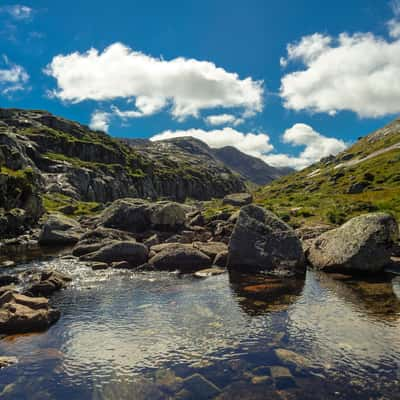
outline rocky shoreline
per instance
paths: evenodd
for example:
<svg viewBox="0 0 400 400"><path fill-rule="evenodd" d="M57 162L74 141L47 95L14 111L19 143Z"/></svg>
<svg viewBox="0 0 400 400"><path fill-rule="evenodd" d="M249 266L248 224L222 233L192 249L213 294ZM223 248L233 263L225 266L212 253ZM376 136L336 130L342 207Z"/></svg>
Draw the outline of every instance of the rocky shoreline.
<svg viewBox="0 0 400 400"><path fill-rule="evenodd" d="M313 234L296 231L271 212L253 204L251 196L243 194L231 195L225 200L243 206L237 211L223 212L211 218L205 217L200 203L194 206L168 201L153 202L141 199L128 198L116 200L97 216L81 218L79 222L60 214L52 214L45 217L40 229L18 238L5 241L1 246L2 268L12 268L15 264L12 258L15 253L34 252L41 248L54 249L65 248L64 257L76 259L96 270L111 268L145 271L165 270L194 275L199 278L209 277L229 271L232 279L237 274L251 275L255 273L265 274L262 283L247 285L247 295L266 298L277 296L282 289L291 291L291 278L304 275L307 266L330 273L340 273L349 275L381 273L389 265L395 272L398 268L398 224L391 215L383 213L366 214L352 219L342 226L322 233L318 226ZM50 308L47 298L55 291L66 287L71 280L67 275L51 271L26 271L20 275L0 274L0 334L17 333L45 330L59 318L59 311ZM23 293L18 293L16 286L23 283Z"/></svg>

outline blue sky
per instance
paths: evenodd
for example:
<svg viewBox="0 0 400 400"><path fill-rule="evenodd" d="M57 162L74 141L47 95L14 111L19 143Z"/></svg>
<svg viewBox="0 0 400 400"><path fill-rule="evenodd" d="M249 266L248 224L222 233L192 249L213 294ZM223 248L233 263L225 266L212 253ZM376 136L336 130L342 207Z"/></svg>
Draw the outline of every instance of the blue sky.
<svg viewBox="0 0 400 400"><path fill-rule="evenodd" d="M300 169L328 154L337 152L356 139L380 127L397 116L400 111L400 6L398 2L375 0L339 0L329 3L313 0L252 0L154 1L91 0L62 2L38 0L20 3L0 2L0 106L41 109L108 131L112 136L164 138L190 134L203 140L212 146L233 145L274 165L289 165Z"/></svg>

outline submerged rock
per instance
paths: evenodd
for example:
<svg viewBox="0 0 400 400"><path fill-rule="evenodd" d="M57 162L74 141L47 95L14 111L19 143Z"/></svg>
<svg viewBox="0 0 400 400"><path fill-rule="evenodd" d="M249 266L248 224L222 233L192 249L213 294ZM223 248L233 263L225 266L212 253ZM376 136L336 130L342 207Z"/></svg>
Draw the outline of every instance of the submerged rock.
<svg viewBox="0 0 400 400"><path fill-rule="evenodd" d="M293 351L282 348L279 348L274 351L276 356L282 364L289 367L293 367L301 370L306 369L311 367L311 363L308 359L301 355Z"/></svg>
<svg viewBox="0 0 400 400"><path fill-rule="evenodd" d="M191 395L183 398L196 399L200 400L205 399L211 399L218 395L222 391L216 385L198 373L196 373L184 379L183 382L184 389Z"/></svg>
<svg viewBox="0 0 400 400"><path fill-rule="evenodd" d="M7 356L0 356L0 369L17 363L18 361L19 360L15 357Z"/></svg>
<svg viewBox="0 0 400 400"><path fill-rule="evenodd" d="M0 298L0 333L10 334L30 332L41 331L47 329L50 325L58 320L60 315L59 311L51 308L50 307L47 299L42 297L34 298L11 292L5 292Z"/></svg>
<svg viewBox="0 0 400 400"><path fill-rule="evenodd" d="M218 267L214 267L210 268L204 269L194 272L194 276L200 278L204 278L217 275L222 275L220 274L226 273L226 270L222 268Z"/></svg>
<svg viewBox="0 0 400 400"><path fill-rule="evenodd" d="M228 268L234 270L245 270L255 271L281 269L296 271L304 271L305 267L304 260L304 255L301 243L292 228L271 212L255 205L249 205L242 208L241 210L229 243L228 262Z"/></svg>
<svg viewBox="0 0 400 400"><path fill-rule="evenodd" d="M148 257L148 250L146 246L141 243L138 243L134 241L123 241L119 242L115 242L103 247L97 251L85 255L80 257L80 260L85 261L95 261L107 263L111 263L121 261L125 261L129 263L132 267L135 267L143 264L147 261Z"/></svg>
<svg viewBox="0 0 400 400"><path fill-rule="evenodd" d="M399 233L398 227L396 221L390 214L382 213L372 213L363 215L353 218L340 227L322 234L312 243L307 252L307 256L308 260L313 267L328 272L341 270L365 272L376 272L382 270L385 265L389 263L393 244L397 240Z"/></svg>
<svg viewBox="0 0 400 400"><path fill-rule="evenodd" d="M79 241L83 233L80 224L76 221L70 218L64 216L60 214L54 214L49 216L42 229L39 236L39 243L46 245L53 245L74 244Z"/></svg>
<svg viewBox="0 0 400 400"><path fill-rule="evenodd" d="M188 245L180 244L175 244L175 245L166 247L149 260L150 264L154 265L155 268L163 270L179 270L183 272L190 272L210 266L212 262L210 257L198 250Z"/></svg>

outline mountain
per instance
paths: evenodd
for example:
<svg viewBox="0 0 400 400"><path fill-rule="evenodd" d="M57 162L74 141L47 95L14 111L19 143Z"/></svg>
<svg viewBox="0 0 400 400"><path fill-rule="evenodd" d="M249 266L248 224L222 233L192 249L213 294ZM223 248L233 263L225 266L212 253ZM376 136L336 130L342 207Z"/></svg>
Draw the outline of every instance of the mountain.
<svg viewBox="0 0 400 400"><path fill-rule="evenodd" d="M180 148L167 143L152 145L152 152L137 150L101 132L90 130L87 126L55 116L45 111L0 108L0 210L0 225L4 227L13 223L17 226L15 219L26 220L28 225L43 213L42 203L46 209L55 210L73 206L76 214L88 212L99 203L106 203L122 197L167 198L182 201L188 198L203 200L221 197L229 193L244 191L246 189L243 179L212 157L187 153Z"/></svg>
<svg viewBox="0 0 400 400"><path fill-rule="evenodd" d="M255 197L257 202L273 210L294 225L325 222L339 224L353 216L366 212L380 210L390 211L400 218L400 118L382 128L358 140L354 145L336 156L328 157L313 165L301 171L275 181L257 191Z"/></svg>
<svg viewBox="0 0 400 400"><path fill-rule="evenodd" d="M238 173L250 181L259 185L264 185L276 179L294 172L292 168L288 167L284 168L279 168L273 167L258 158L246 154L231 146L227 146L218 149L214 149L215 156L222 162L234 171Z"/></svg>
<svg viewBox="0 0 400 400"><path fill-rule="evenodd" d="M220 163L226 166L243 177L247 181L260 185L264 185L276 179L293 172L292 168L275 168L270 166L260 159L248 155L231 146L227 146L216 149L211 148L205 143L197 139L190 137L181 137L179 138L169 139L161 141L178 147L194 156L198 155ZM152 147L158 148L160 142L151 142L147 140L127 139L123 139L123 142L129 144L134 147L141 148L145 148L150 152Z"/></svg>

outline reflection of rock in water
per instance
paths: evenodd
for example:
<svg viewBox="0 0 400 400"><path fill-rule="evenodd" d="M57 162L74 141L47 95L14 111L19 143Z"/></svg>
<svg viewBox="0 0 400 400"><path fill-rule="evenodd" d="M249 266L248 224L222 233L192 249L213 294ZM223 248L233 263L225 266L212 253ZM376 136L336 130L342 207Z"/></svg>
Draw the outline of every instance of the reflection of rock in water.
<svg viewBox="0 0 400 400"><path fill-rule="evenodd" d="M233 291L236 295L237 300L242 309L249 315L259 315L265 313L277 311L284 311L292 304L293 304L301 293L304 285L304 277L278 277L270 275L260 274L243 274L231 271L229 274L229 280Z"/></svg>
<svg viewBox="0 0 400 400"><path fill-rule="evenodd" d="M397 319L400 315L400 300L395 294L393 290L392 278L386 275L357 278L348 275L334 274L316 273L316 276L321 286L332 290L337 296L354 305L362 312L374 316L379 316L380 319Z"/></svg>

